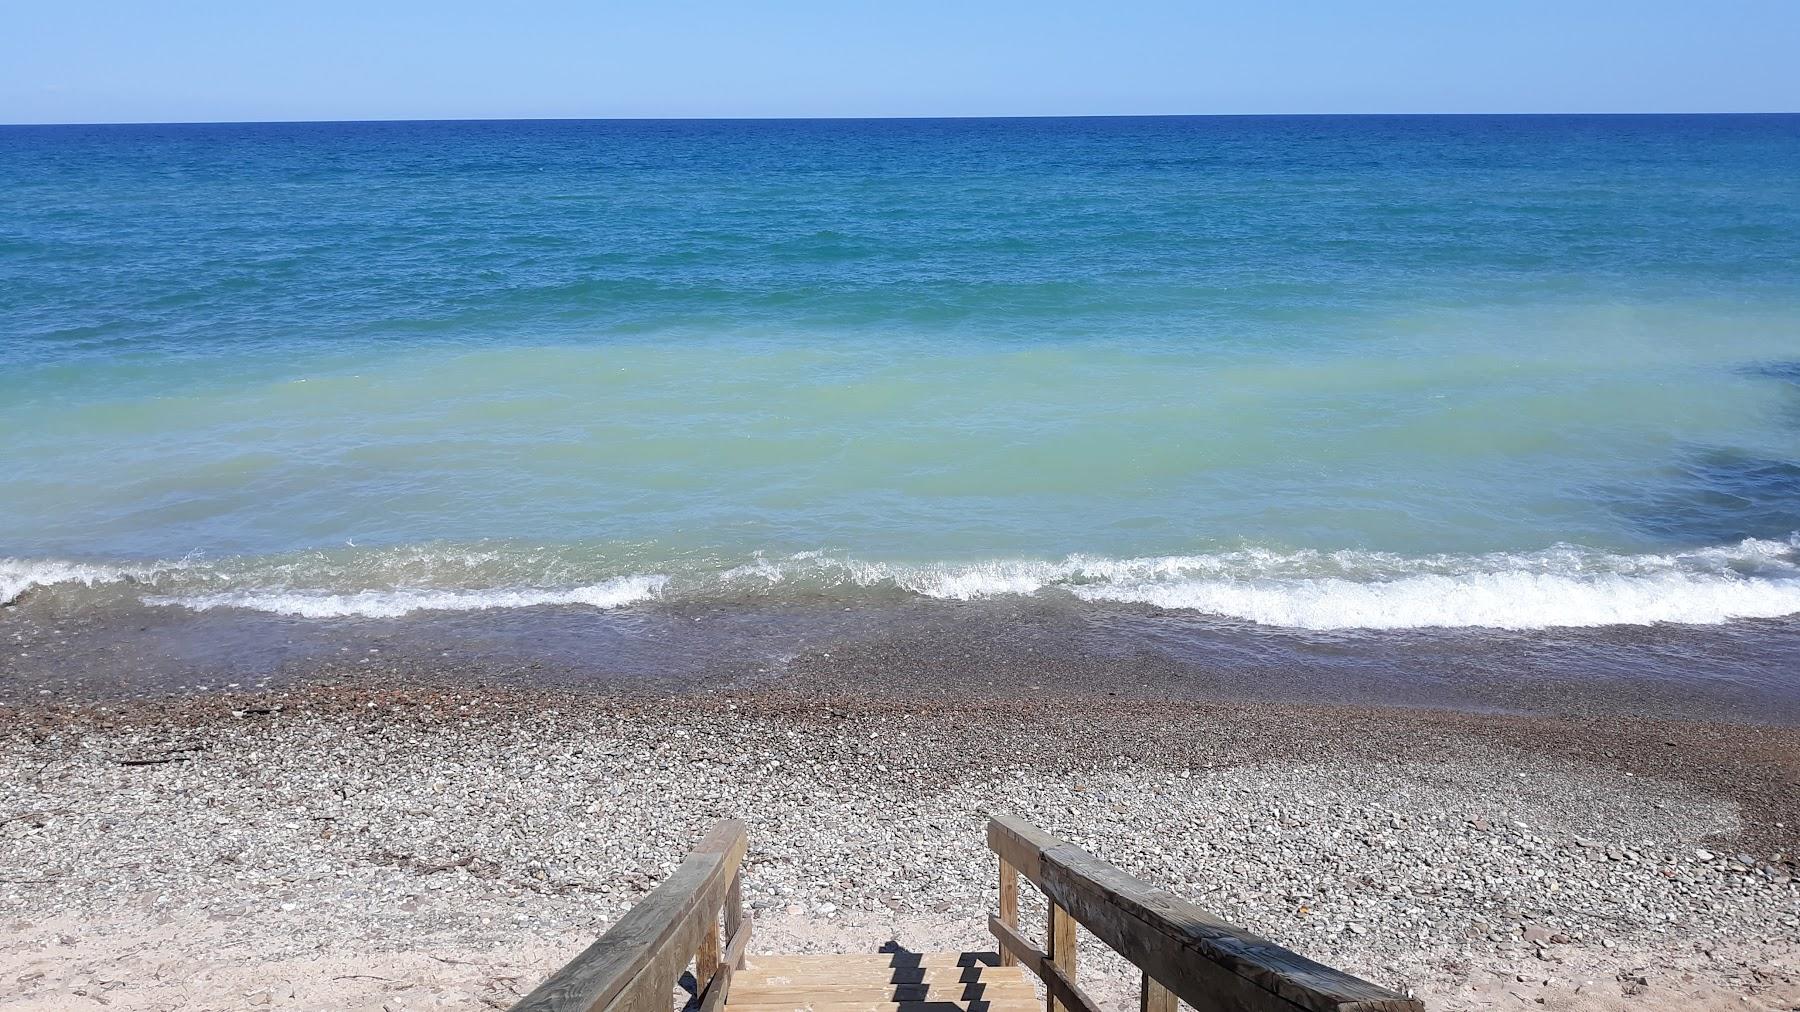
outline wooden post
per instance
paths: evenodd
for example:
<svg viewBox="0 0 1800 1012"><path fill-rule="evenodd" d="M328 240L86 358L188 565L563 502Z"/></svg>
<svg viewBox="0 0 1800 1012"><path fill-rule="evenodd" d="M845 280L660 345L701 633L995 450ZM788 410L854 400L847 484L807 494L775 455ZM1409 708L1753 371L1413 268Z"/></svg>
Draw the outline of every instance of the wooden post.
<svg viewBox="0 0 1800 1012"><path fill-rule="evenodd" d="M742 887L742 873L741 868L731 879L726 895L723 909L726 937L728 941L737 937L743 922ZM742 969L744 965L743 949L748 947L740 947L732 969Z"/></svg>
<svg viewBox="0 0 1800 1012"><path fill-rule="evenodd" d="M988 847L1013 871L1039 889L1049 903L1048 953L1033 945L996 914L988 917L988 929L998 944L1039 977L1051 996L1045 1012L1098 1012L1098 1008L1075 982L1077 923L1151 978L1139 983L1142 1012L1224 1012L1325 1012L1354 1009L1360 1012L1426 1012L1421 1001L1316 962L1223 921L1183 899L1147 884L1075 846L1013 817L997 815L988 820Z"/></svg>
<svg viewBox="0 0 1800 1012"><path fill-rule="evenodd" d="M663 882L614 923L606 933L536 987L513 1007L520 1012L669 1012L674 985L690 965L696 965L696 974L704 972L700 957L703 946L717 951L716 922L747 851L747 828L738 820L719 820ZM729 975L724 966L726 954L713 955L717 965L716 1005L724 1004ZM733 958L749 935L747 919L738 945L731 948Z"/></svg>
<svg viewBox="0 0 1800 1012"><path fill-rule="evenodd" d="M1018 873L1003 856L999 861L999 921L1016 930L1019 924L1018 915ZM1018 964L1018 958L1003 947L1000 953L1000 966L1013 966Z"/></svg>
<svg viewBox="0 0 1800 1012"><path fill-rule="evenodd" d="M1147 972L1142 974L1140 988L1140 1012L1178 1012L1178 999L1174 994L1156 981Z"/></svg>
<svg viewBox="0 0 1800 1012"><path fill-rule="evenodd" d="M704 997L719 967L720 939L719 917L715 914L710 920L700 940L695 956L695 969L696 997Z"/></svg>
<svg viewBox="0 0 1800 1012"><path fill-rule="evenodd" d="M1049 906L1048 929L1048 960L1061 970L1072 985L1076 979L1076 934L1077 922L1069 912L1052 901ZM1068 1008L1056 999L1054 992L1047 992L1046 1012L1071 1012Z"/></svg>

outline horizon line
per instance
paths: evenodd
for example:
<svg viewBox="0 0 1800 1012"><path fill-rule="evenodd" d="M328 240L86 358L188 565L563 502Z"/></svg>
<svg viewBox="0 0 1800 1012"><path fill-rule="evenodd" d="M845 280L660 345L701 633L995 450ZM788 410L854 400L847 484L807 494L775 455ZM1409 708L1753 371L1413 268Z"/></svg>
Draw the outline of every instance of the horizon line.
<svg viewBox="0 0 1800 1012"><path fill-rule="evenodd" d="M465 123L738 122L990 121L995 120L1200 119L1407 118L1605 117L1641 117L1796 116L1800 110L1721 110L1715 111L1403 112L1164 113L1004 114L825 116L635 116L394 117L326 119L117 120L14 122L0 122L0 128L62 127L325 125Z"/></svg>

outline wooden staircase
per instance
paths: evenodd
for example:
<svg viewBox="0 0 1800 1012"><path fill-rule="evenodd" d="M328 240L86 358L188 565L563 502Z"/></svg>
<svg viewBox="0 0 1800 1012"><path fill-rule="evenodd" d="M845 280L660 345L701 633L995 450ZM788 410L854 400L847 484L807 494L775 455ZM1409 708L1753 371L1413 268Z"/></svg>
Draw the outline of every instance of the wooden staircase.
<svg viewBox="0 0 1800 1012"><path fill-rule="evenodd" d="M1000 966L996 952L915 953L899 951L877 954L750 956L743 968L734 972L725 1007L729 1012L1039 1012L1039 999L1021 966Z"/></svg>
<svg viewBox="0 0 1800 1012"><path fill-rule="evenodd" d="M892 943L876 954L750 955L751 923L742 908L742 862L748 843L742 822L720 821L671 875L594 943L518 1003L513 1012L674 1012L678 984L692 968L692 990L681 997L689 1012L1036 1012L1041 999L1045 1012L1103 1012L1077 982L1076 936L1083 926L1142 971L1138 1012L1177 1012L1183 1001L1198 1012L1424 1012L1421 1002L1307 958L1214 916L1022 821L998 815L989 822L986 842L999 858L999 912L987 920L998 951L918 954ZM1020 879L1038 888L1048 903L1046 947L1041 951L1019 932Z"/></svg>

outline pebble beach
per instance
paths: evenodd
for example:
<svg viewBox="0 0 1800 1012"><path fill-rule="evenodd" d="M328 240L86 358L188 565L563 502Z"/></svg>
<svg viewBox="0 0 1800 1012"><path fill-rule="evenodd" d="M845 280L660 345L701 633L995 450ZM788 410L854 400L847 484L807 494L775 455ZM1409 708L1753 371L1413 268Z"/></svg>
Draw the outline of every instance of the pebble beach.
<svg viewBox="0 0 1800 1012"><path fill-rule="evenodd" d="M449 686L383 687L349 681L274 691L120 703L9 703L0 745L0 999L13 1008L506 1008L659 882L715 817L740 817L751 825L745 896L757 919L754 952L992 947L982 925L997 901L994 859L984 846L985 813L1012 812L1298 952L1426 998L1429 1008L1793 1008L1800 999L1799 734L1792 729L1607 719L1585 722L1327 706L1071 699L904 703L875 694L724 692L648 697ZM1135 1001L1136 980L1115 957L1084 953L1083 982L1116 1009Z"/></svg>

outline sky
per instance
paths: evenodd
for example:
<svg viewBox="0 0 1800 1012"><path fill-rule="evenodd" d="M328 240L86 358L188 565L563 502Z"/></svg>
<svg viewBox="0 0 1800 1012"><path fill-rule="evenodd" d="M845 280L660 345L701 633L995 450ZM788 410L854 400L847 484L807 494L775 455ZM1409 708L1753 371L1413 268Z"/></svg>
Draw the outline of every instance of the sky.
<svg viewBox="0 0 1800 1012"><path fill-rule="evenodd" d="M9 0L0 7L0 123L493 118L928 116L1468 112L1800 111L1800 0L1232 0L1225 2L1018 0L781 0L503 3L496 0L232 0Z"/></svg>

